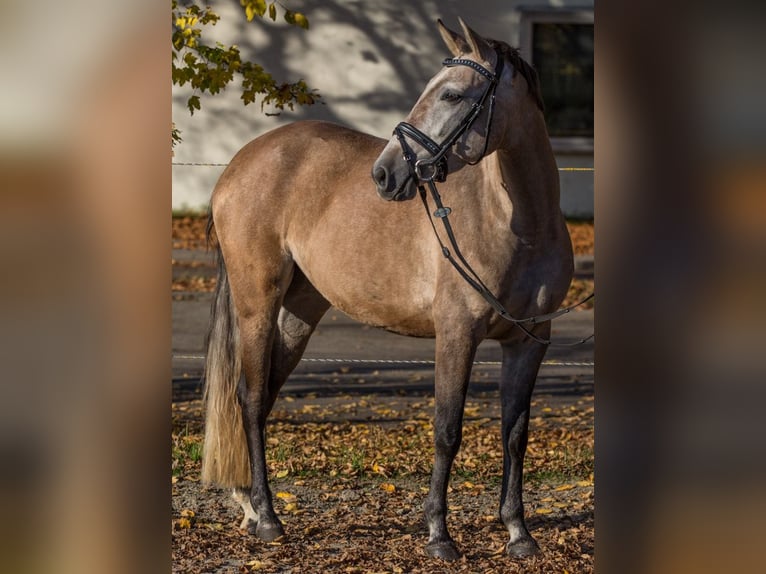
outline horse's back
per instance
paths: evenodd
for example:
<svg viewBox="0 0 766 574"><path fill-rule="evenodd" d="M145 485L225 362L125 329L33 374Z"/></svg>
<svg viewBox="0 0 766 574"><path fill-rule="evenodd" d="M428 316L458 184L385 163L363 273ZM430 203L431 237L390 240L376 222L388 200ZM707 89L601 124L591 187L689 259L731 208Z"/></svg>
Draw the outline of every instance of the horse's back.
<svg viewBox="0 0 766 574"><path fill-rule="evenodd" d="M253 233L256 229L263 231L269 227L285 225L288 213L294 222L310 225L310 221L300 222L301 213L315 218L320 217L329 200L328 196L338 189L342 181L370 182L369 166L385 144L384 140L334 123L319 121L300 121L271 130L248 143L236 154L222 174L213 193L211 207L219 237L225 234L243 238L245 224Z"/></svg>
<svg viewBox="0 0 766 574"><path fill-rule="evenodd" d="M233 158L221 178L217 187L226 186L233 180L236 185L242 185L241 178L247 175L257 175L259 181L270 176L284 181L303 172L312 171L317 175L352 170L362 157L373 158L385 144L385 140L331 122L307 120L292 123L272 130L256 138L244 146ZM369 165L365 165L365 171L369 171Z"/></svg>

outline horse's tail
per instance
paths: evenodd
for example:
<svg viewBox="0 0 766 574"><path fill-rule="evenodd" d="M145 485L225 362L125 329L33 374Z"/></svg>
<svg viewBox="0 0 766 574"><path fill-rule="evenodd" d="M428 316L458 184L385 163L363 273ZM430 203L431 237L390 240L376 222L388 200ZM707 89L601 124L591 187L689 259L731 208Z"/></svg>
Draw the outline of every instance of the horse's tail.
<svg viewBox="0 0 766 574"><path fill-rule="evenodd" d="M204 377L205 431L202 464L202 483L214 483L224 487L249 487L251 482L247 447L240 404L236 393L241 372L241 342L225 263L221 253L220 244L216 241L218 268L218 280L212 308L212 316L207 339L207 351ZM212 240L213 222L211 213L207 226L208 242Z"/></svg>

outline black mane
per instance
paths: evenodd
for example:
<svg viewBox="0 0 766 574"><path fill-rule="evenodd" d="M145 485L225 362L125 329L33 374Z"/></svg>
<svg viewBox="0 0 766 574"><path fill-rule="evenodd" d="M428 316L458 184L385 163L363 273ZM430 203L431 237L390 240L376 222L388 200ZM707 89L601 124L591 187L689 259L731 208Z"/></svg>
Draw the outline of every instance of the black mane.
<svg viewBox="0 0 766 574"><path fill-rule="evenodd" d="M544 105L538 76L534 68L521 57L518 49L512 47L504 42L490 39L486 39L490 46L494 49L512 65L514 69L514 74L519 71L527 82L530 92L541 111L544 110Z"/></svg>

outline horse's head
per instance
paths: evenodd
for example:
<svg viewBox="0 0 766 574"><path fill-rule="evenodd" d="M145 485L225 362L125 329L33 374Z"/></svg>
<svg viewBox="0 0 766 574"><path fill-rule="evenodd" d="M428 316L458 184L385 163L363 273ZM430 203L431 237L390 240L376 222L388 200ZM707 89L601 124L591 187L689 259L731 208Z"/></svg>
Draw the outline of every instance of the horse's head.
<svg viewBox="0 0 766 574"><path fill-rule="evenodd" d="M503 142L508 126L513 120L512 102L519 100L515 92L527 95L528 81L533 80L537 89L536 77L530 78L526 72L531 70L508 45L481 38L460 19L463 35L449 30L439 19L438 24L441 36L455 58L444 60L444 67L430 81L406 119L395 128L393 136L373 165L372 174L379 195L385 200L406 200L415 197L418 181L443 181L448 171L456 171L465 165L478 162L487 154L494 152ZM513 65L520 63L526 66L522 80ZM513 55L512 62L506 62L508 54ZM495 109L503 111L494 114Z"/></svg>

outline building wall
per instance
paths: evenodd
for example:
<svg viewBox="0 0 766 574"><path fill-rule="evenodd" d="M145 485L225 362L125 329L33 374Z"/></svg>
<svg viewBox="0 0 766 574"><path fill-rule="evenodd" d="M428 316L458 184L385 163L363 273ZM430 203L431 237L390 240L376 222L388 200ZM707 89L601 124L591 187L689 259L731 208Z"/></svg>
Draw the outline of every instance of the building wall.
<svg viewBox="0 0 766 574"><path fill-rule="evenodd" d="M406 116L427 82L440 68L443 58L449 56L434 22L440 17L450 28L459 30L458 15L479 33L518 46L520 42L520 15L516 6L563 6L567 0L510 2L498 0L474 0L468 4L458 0L430 0L407 3L390 0L325 0L321 2L289 1L286 5L309 16L311 29L306 31L281 23L245 21L238 2L217 0L210 3L221 16L220 23L207 31L209 39L240 46L242 57L260 62L280 81L294 81L301 78L321 92L322 103L271 116L260 113L260 102L244 107L235 88L215 96L202 96L202 110L190 116L184 105L191 91L186 87L173 86L173 119L184 140L175 150L174 163L226 163L244 144L270 129L301 119L322 119L336 122L389 139L393 127ZM223 167L173 165L173 209L204 210ZM593 174L589 172L562 172L562 207L568 216L593 217ZM560 166L593 167L593 152L556 154ZM592 0L577 5L593 7Z"/></svg>

